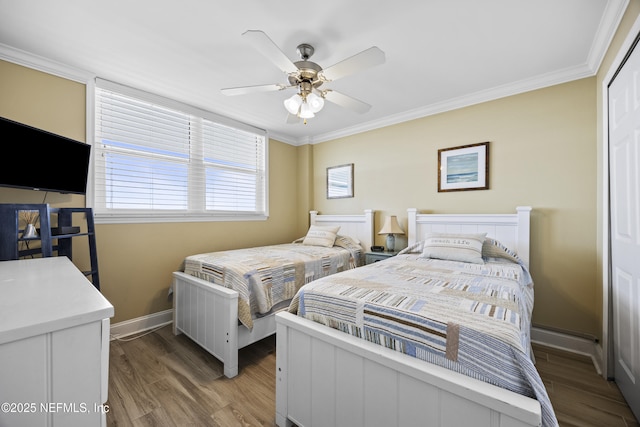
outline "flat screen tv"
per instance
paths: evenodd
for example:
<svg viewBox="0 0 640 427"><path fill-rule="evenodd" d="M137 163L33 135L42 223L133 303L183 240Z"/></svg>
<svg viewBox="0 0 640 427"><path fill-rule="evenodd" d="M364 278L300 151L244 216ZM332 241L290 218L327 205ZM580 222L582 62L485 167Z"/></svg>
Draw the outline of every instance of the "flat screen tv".
<svg viewBox="0 0 640 427"><path fill-rule="evenodd" d="M0 118L0 186L66 193L85 194L86 190L91 146L84 143L1 117Z"/></svg>

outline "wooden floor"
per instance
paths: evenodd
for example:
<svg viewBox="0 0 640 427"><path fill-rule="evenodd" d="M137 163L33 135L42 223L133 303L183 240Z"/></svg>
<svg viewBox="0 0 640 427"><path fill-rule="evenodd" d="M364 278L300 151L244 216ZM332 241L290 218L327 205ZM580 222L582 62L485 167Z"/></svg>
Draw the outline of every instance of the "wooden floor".
<svg viewBox="0 0 640 427"><path fill-rule="evenodd" d="M223 376L221 363L183 335L174 336L169 325L154 332L129 341L111 341L109 392L107 426L275 426L275 337L267 338L240 351L238 376L230 380ZM627 406L616 385L599 376L589 358L535 345L536 365L546 386L561 426L599 427L640 426Z"/></svg>
<svg viewBox="0 0 640 427"><path fill-rule="evenodd" d="M536 367L545 385L559 422L560 426L593 427L640 426L621 394L615 382L607 381L597 373L592 361L589 357L574 354L534 344L534 354L536 361Z"/></svg>

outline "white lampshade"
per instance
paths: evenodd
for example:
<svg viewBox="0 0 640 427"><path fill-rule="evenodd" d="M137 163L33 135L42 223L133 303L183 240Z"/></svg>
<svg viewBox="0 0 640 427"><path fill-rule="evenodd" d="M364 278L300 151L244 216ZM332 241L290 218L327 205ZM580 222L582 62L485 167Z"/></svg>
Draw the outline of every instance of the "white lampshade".
<svg viewBox="0 0 640 427"><path fill-rule="evenodd" d="M297 115L300 107L302 103L302 99L300 95L296 94L291 97L287 99L284 101L284 105L288 112L291 114Z"/></svg>
<svg viewBox="0 0 640 427"><path fill-rule="evenodd" d="M380 235L385 234L399 234L404 235L404 232L400 226L397 220L397 216L390 216L386 218L384 225L378 234Z"/></svg>
<svg viewBox="0 0 640 427"><path fill-rule="evenodd" d="M315 116L314 112L311 109L307 102L303 102L300 108L299 117L304 119L311 118Z"/></svg>
<svg viewBox="0 0 640 427"><path fill-rule="evenodd" d="M315 113L319 112L323 107L324 105L324 99L314 93L311 93L307 95L306 100L309 107L312 112Z"/></svg>

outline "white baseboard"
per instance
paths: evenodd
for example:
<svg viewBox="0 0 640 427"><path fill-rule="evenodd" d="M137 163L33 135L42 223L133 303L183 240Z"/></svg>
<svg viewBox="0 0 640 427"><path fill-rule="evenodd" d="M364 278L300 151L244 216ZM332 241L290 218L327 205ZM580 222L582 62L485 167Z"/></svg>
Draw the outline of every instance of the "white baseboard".
<svg viewBox="0 0 640 427"><path fill-rule="evenodd" d="M140 317L116 323L111 325L110 332L111 340L120 338L170 324L173 322L173 309L167 310Z"/></svg>
<svg viewBox="0 0 640 427"><path fill-rule="evenodd" d="M591 358L598 374L602 374L602 366L603 362L602 353L602 348L599 344L588 339L552 331L537 327L532 327L531 332L531 338L532 342L570 352L585 355ZM111 326L111 340L124 337L173 323L173 309L163 311L113 324Z"/></svg>
<svg viewBox="0 0 640 427"><path fill-rule="evenodd" d="M602 353L602 347L597 343L591 340L541 328L536 327L532 327L531 332L531 341L542 345L578 354L586 355L592 359L595 368L599 375L602 375L602 366L603 362Z"/></svg>

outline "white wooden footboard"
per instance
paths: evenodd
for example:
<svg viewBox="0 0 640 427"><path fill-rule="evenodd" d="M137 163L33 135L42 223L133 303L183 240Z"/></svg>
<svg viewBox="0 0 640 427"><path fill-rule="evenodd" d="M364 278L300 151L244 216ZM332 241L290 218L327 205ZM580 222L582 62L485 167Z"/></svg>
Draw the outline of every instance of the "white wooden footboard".
<svg viewBox="0 0 640 427"><path fill-rule="evenodd" d="M238 292L208 282L180 272L174 272L173 290L174 294L174 334L184 333L218 359L224 363L224 374L228 377L233 377L237 375L238 371L237 343L238 339L238 318L237 309Z"/></svg>
<svg viewBox="0 0 640 427"><path fill-rule="evenodd" d="M273 315L254 319L254 325L251 331L239 323L237 311L239 294L235 291L209 282L181 272L174 272L173 290L174 294L174 334L184 333L223 363L225 376L232 378L238 374L238 350L275 333L275 319Z"/></svg>
<svg viewBox="0 0 640 427"><path fill-rule="evenodd" d="M290 426L294 423L301 427L324 426L413 426L422 425L435 426L520 427L541 425L541 407L537 401L373 344L289 313L278 313L276 317L277 332L276 365L276 423L281 427Z"/></svg>

